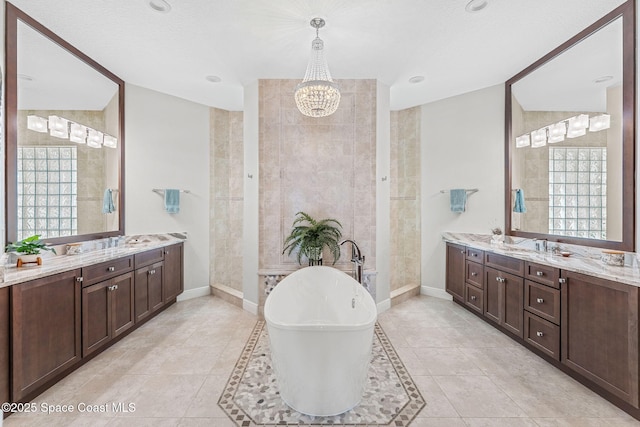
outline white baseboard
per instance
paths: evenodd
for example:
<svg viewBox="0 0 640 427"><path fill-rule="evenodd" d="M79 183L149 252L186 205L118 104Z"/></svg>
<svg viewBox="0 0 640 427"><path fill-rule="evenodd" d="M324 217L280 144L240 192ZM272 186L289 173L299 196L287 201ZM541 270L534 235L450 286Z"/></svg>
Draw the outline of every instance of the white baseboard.
<svg viewBox="0 0 640 427"><path fill-rule="evenodd" d="M425 285L421 286L421 292L420 290L421 295L425 295L440 298L440 299L453 300L452 296L445 291L444 289L425 286L423 286Z"/></svg>
<svg viewBox="0 0 640 427"><path fill-rule="evenodd" d="M258 304L252 302L245 299L243 299L243 309L248 312L255 315L258 315Z"/></svg>
<svg viewBox="0 0 640 427"><path fill-rule="evenodd" d="M194 298L210 295L211 291L209 286L205 286L197 288L185 290L184 292L177 297L177 301L182 301Z"/></svg>
<svg viewBox="0 0 640 427"><path fill-rule="evenodd" d="M379 314L384 312L391 308L391 299L389 298L377 303L377 313Z"/></svg>

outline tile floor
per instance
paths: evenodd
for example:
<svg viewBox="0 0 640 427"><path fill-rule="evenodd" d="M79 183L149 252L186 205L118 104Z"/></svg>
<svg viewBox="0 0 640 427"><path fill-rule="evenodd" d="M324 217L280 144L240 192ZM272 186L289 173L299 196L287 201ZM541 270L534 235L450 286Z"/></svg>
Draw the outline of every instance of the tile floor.
<svg viewBox="0 0 640 427"><path fill-rule="evenodd" d="M253 316L218 298L209 296L185 301L174 305L39 396L35 401L38 411L34 414L14 414L4 422L5 427L22 426L234 426L216 403L257 319ZM605 426L640 426L640 423L454 303L420 295L398 305L379 316L379 321L421 391L427 405L413 422L413 426L477 427L564 426L586 427ZM99 405L113 403L135 404L135 412L77 413L78 404ZM43 405L71 405L77 410L72 414L58 413L47 415L40 411Z"/></svg>

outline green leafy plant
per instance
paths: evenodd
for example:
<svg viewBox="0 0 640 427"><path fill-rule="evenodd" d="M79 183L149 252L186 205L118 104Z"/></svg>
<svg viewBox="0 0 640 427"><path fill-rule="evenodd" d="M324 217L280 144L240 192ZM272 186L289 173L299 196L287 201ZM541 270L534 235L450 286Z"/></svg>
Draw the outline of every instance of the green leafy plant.
<svg viewBox="0 0 640 427"><path fill-rule="evenodd" d="M5 249L6 252L15 252L19 254L26 255L36 255L40 254L41 250L46 250L51 251L56 254L55 248L49 247L40 240L40 235L34 235L23 239L23 240L8 244Z"/></svg>
<svg viewBox="0 0 640 427"><path fill-rule="evenodd" d="M328 219L316 220L304 212L298 212L292 225L293 229L284 242L283 254L288 251L289 257L293 251L297 249L297 262L301 264L302 255L306 255L310 262L320 259L324 246L328 247L334 259L333 264L340 258L340 247L339 242L342 236L342 227L339 221L332 219Z"/></svg>

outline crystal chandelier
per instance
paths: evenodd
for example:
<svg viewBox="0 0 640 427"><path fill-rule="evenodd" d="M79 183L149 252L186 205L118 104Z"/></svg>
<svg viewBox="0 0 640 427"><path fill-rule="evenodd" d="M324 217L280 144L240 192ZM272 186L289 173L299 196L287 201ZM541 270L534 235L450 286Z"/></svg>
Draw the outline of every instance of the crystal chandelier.
<svg viewBox="0 0 640 427"><path fill-rule="evenodd" d="M323 117L328 116L334 113L338 107L341 97L338 85L333 82L323 53L324 43L319 37L319 29L325 25L325 21L320 18L315 18L310 21L310 25L316 29L316 37L312 42L312 46L311 57L303 81L295 87L295 101L300 112L305 115L311 117Z"/></svg>

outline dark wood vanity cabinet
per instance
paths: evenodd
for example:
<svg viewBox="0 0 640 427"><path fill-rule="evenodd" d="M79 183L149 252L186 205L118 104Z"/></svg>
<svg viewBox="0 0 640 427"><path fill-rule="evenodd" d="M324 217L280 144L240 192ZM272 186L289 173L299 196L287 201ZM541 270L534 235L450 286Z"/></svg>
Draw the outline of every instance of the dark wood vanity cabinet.
<svg viewBox="0 0 640 427"><path fill-rule="evenodd" d="M134 287L133 272L128 272L105 281L82 288L82 332L83 339L82 351L83 357L88 356L134 326L135 321L134 314Z"/></svg>
<svg viewBox="0 0 640 427"><path fill-rule="evenodd" d="M144 267L139 268L135 270L135 321L140 322L144 320L164 305L163 294L163 262L158 262Z"/></svg>
<svg viewBox="0 0 640 427"><path fill-rule="evenodd" d="M463 302L465 299L465 254L466 250L465 246L448 243L446 245L446 291L453 296L456 301Z"/></svg>
<svg viewBox="0 0 640 427"><path fill-rule="evenodd" d="M19 401L24 399L47 383L54 380L78 363L81 359L81 283L79 279L81 271L79 269L11 286L11 298L12 302L11 319L12 401Z"/></svg>
<svg viewBox="0 0 640 427"><path fill-rule="evenodd" d="M10 337L11 333L10 328L10 300L9 295L10 291L10 287L0 288L0 402L10 402Z"/></svg>
<svg viewBox="0 0 640 427"><path fill-rule="evenodd" d="M184 243L179 243L164 248L163 287L163 298L165 304L169 303L176 299L177 296L184 291L184 252Z"/></svg>
<svg viewBox="0 0 640 427"><path fill-rule="evenodd" d="M562 270L561 305L561 343L562 363L574 371L616 396L638 408L638 397L639 376L638 371L639 360L638 343L638 287L623 284L586 275Z"/></svg>

